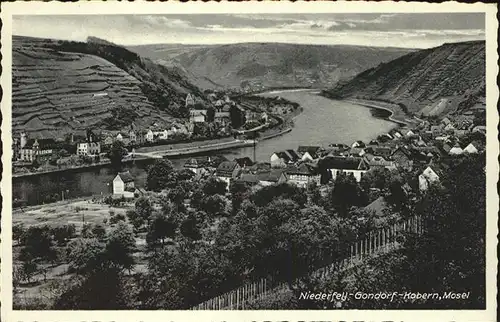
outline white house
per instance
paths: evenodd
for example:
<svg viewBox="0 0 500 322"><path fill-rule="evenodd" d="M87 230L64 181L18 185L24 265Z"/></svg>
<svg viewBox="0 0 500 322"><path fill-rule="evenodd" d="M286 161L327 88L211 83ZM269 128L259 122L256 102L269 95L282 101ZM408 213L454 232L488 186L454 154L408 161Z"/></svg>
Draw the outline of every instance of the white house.
<svg viewBox="0 0 500 322"><path fill-rule="evenodd" d="M289 164L292 164L300 160L302 158L293 150L289 149L289 150L277 152L276 152L272 154L270 159L271 167L275 168L276 167L284 167Z"/></svg>
<svg viewBox="0 0 500 322"><path fill-rule="evenodd" d="M205 122L206 114L206 110L191 110L190 113L190 122L197 123L201 123Z"/></svg>
<svg viewBox="0 0 500 322"><path fill-rule="evenodd" d="M97 138L91 130L87 130L87 136L85 141L77 143L77 155L88 156L92 156L99 155L101 152L101 147L100 143Z"/></svg>
<svg viewBox="0 0 500 322"><path fill-rule="evenodd" d="M185 102L185 106L187 107L192 106L196 103L195 102L193 95L192 96L189 92L189 94L187 94Z"/></svg>
<svg viewBox="0 0 500 322"><path fill-rule="evenodd" d="M164 129L166 130L157 131L153 132L155 138L162 140L167 140L168 138L168 130Z"/></svg>
<svg viewBox="0 0 500 322"><path fill-rule="evenodd" d="M330 156L332 157L327 157L321 160L320 159L321 163L320 167L325 168L330 172L333 180L341 173L347 174L348 175L352 174L358 183L360 182L363 175L365 173L369 170L369 167L363 158L353 157L346 157Z"/></svg>
<svg viewBox="0 0 500 322"><path fill-rule="evenodd" d="M300 187L306 187L310 183L314 182L319 185L320 183L320 174L314 169L304 163L299 166L293 166L287 169L286 172L288 176L288 181L295 184Z"/></svg>
<svg viewBox="0 0 500 322"><path fill-rule="evenodd" d="M232 180L236 178L238 173L241 168L237 162L235 161L225 161L221 163L220 163L216 170L216 176L227 184L226 189L228 192Z"/></svg>
<svg viewBox="0 0 500 322"><path fill-rule="evenodd" d="M460 146L456 145L450 149L449 154L452 155L460 155L464 152L463 151Z"/></svg>
<svg viewBox="0 0 500 322"><path fill-rule="evenodd" d="M123 141L123 137L121 133L118 133L116 137L116 140L121 141Z"/></svg>
<svg viewBox="0 0 500 322"><path fill-rule="evenodd" d="M152 130L150 128L145 135L145 140L148 142L153 142L154 140L154 134Z"/></svg>
<svg viewBox="0 0 500 322"><path fill-rule="evenodd" d="M351 146L351 148L362 148L366 147L366 145L363 141L359 140L357 141L355 141Z"/></svg>
<svg viewBox="0 0 500 322"><path fill-rule="evenodd" d="M449 124L445 126L444 130L446 131L450 131L455 130L455 128L453 124L451 123L449 123Z"/></svg>
<svg viewBox="0 0 500 322"><path fill-rule="evenodd" d="M463 150L464 153L472 153L470 154L478 153L478 149L477 148L473 143L469 143Z"/></svg>
<svg viewBox="0 0 500 322"><path fill-rule="evenodd" d="M297 152L302 155L301 160L305 162L312 161L319 158L319 152L321 148L322 147L316 146L299 146Z"/></svg>
<svg viewBox="0 0 500 322"><path fill-rule="evenodd" d="M428 166L418 177L419 181L419 188L422 192L428 189L430 185L431 184L439 182L440 179L438 174L430 167L432 166Z"/></svg>
<svg viewBox="0 0 500 322"><path fill-rule="evenodd" d="M81 142L77 143L77 155L90 156L99 155L101 152L100 142L89 142L85 141L87 142Z"/></svg>
<svg viewBox="0 0 500 322"><path fill-rule="evenodd" d="M135 185L133 177L128 170L127 172L118 173L116 177L113 180L113 196L116 197L134 198Z"/></svg>

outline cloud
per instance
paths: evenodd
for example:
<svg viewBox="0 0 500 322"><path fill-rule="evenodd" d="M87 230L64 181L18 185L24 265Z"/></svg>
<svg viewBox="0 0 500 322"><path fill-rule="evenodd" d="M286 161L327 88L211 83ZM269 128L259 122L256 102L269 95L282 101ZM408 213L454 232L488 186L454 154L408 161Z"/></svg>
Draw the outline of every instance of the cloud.
<svg viewBox="0 0 500 322"><path fill-rule="evenodd" d="M459 13L397 14L391 13L373 14L350 14L273 14L251 15L212 14L140 15L85 15L63 16L58 15L48 16L15 16L13 22L14 34L39 37L84 41L89 36L96 36L122 45L162 43L205 44L247 42L277 42L323 44L338 44L405 47L418 48L437 46L445 42L484 39L484 14L474 13Z"/></svg>

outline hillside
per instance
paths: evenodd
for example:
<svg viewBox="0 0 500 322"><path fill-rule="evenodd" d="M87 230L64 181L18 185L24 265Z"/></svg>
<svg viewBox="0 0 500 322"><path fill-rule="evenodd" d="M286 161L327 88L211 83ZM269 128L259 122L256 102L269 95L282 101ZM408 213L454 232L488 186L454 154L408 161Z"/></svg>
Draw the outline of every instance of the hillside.
<svg viewBox="0 0 500 322"><path fill-rule="evenodd" d="M186 93L194 93L200 100L204 99L201 91L179 74L154 63L148 59L144 59L122 47L91 37L86 43L13 36L13 67L12 100L13 132L26 131L33 137L56 137L72 131L90 128L111 129L122 129L133 124L146 127L154 123L169 124L187 115L183 109Z"/></svg>
<svg viewBox="0 0 500 322"><path fill-rule="evenodd" d="M130 49L154 60L182 67L191 74L191 78L196 84L206 88L214 88L218 85L226 87L239 87L246 84L267 87L277 87L306 86L323 87L354 76L364 70L411 52L409 49L348 46L301 45L297 44L271 43L242 43L237 44L202 46L175 45L171 44L138 46L130 47ZM213 84L207 84L206 78L210 79Z"/></svg>
<svg viewBox="0 0 500 322"><path fill-rule="evenodd" d="M462 111L471 107L482 100L485 94L485 41L472 41L468 42L445 44L439 47L423 50L405 55L390 62L381 64L376 67L361 73L349 81L339 84L332 89L325 91L325 95L334 98L357 98L386 101L405 105L408 111L413 113L430 116Z"/></svg>

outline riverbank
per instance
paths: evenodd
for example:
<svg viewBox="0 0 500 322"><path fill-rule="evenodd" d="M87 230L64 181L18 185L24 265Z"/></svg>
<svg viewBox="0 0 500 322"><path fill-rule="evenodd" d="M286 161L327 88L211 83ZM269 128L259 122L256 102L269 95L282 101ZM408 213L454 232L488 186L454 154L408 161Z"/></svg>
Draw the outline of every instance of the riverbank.
<svg viewBox="0 0 500 322"><path fill-rule="evenodd" d="M47 174L63 172L78 171L76 170L89 169L98 168L110 165L111 163L110 161L101 162L90 164L68 167L57 169L53 169L45 171L39 171L35 172L23 173L12 174L12 178L19 178ZM122 163L128 163L136 161L140 161L150 159L147 157L136 157L134 158L128 158L123 160Z"/></svg>
<svg viewBox="0 0 500 322"><path fill-rule="evenodd" d="M168 157L187 156L196 155L202 153L223 151L224 150L241 148L251 146L254 144L253 140L236 140L238 139L228 142L223 142L217 143L194 147L185 148L181 149L173 149L157 150L153 152L145 153L141 153L142 156L146 156L148 155L154 158L159 156L164 157Z"/></svg>
<svg viewBox="0 0 500 322"><path fill-rule="evenodd" d="M390 115L384 118L390 121L398 124L402 126L409 126L411 123L406 120L405 115L398 113L393 109L389 107L381 106L379 102L374 101L370 101L355 99L345 99L344 101L354 104L388 112Z"/></svg>

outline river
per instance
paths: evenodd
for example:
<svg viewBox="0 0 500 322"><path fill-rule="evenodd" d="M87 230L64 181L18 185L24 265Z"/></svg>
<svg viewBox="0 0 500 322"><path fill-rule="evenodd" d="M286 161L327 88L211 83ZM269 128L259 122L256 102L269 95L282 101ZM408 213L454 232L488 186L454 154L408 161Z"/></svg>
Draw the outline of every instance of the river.
<svg viewBox="0 0 500 322"><path fill-rule="evenodd" d="M295 125L291 132L279 137L268 140L260 141L256 147L256 158L261 161L268 161L273 152L288 149L296 149L299 145L326 146L332 143L342 143L350 145L357 140L369 141L381 134L386 133L398 125L385 119L390 113L384 111L372 109L346 102L332 100L319 95L317 90L297 90L276 91L260 94L262 96L272 97L279 96L290 101L299 103L303 107L304 111L294 119ZM253 147L232 150L230 154L234 156L240 155L247 156L253 159Z"/></svg>
<svg viewBox="0 0 500 322"><path fill-rule="evenodd" d="M258 142L256 149L256 156L259 161L268 161L273 152L286 149L295 149L300 145L319 145L326 146L331 143L343 143L350 144L356 140L368 141L383 133L386 133L398 125L380 117L380 113L365 107L342 101L336 101L317 95L317 90L285 90L265 93L259 95L266 96L280 96L285 99L299 103L303 108L303 112L295 118L295 125L292 131L282 136ZM61 200L63 192L66 198L106 194L111 192L112 180L117 173L110 166L101 168L76 170L62 173L42 174L44 175L13 178L13 198L26 201L30 205L40 204L54 199ZM145 160L125 165L124 169L129 171L136 177L136 186L144 186L147 166L151 164L154 160ZM230 159L237 157L247 156L253 159L253 147L224 151L224 155ZM173 159L174 166L178 167L182 166L186 159Z"/></svg>

